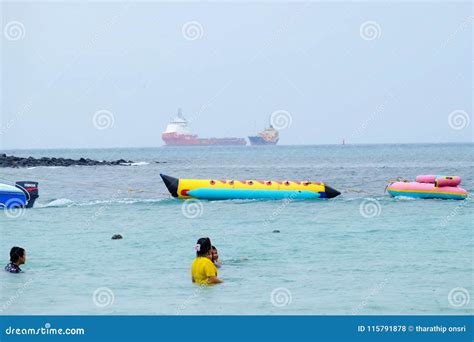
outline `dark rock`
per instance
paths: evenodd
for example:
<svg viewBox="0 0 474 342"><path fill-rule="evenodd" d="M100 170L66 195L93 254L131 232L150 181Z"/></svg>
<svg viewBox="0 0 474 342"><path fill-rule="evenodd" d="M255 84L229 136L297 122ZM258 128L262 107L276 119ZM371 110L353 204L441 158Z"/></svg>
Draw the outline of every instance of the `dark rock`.
<svg viewBox="0 0 474 342"><path fill-rule="evenodd" d="M114 240L123 239L122 235L118 234L114 234L111 239Z"/></svg>
<svg viewBox="0 0 474 342"><path fill-rule="evenodd" d="M273 233L280 233L280 230L273 230Z"/></svg>
<svg viewBox="0 0 474 342"><path fill-rule="evenodd" d="M122 159L115 161L98 161L87 158L81 158L77 160L66 158L58 158L54 157L52 158L44 157L36 159L30 156L28 158L24 158L12 156L8 156L5 154L0 154L0 167L5 167L18 168L23 167L46 166L73 166L77 165L82 166L113 165L129 165L133 163L133 161L127 161Z"/></svg>

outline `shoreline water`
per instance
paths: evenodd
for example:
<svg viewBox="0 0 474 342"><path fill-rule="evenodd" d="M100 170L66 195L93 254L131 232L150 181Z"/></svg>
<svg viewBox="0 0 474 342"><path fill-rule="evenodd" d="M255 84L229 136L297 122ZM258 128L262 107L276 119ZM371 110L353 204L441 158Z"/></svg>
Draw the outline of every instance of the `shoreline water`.
<svg viewBox="0 0 474 342"><path fill-rule="evenodd" d="M147 164L135 166L10 169L0 169L1 177L16 180L20 178L37 179L41 185L37 209L27 210L18 218L0 217L0 250L7 252L12 245L25 246L28 256L25 273L18 278L2 272L0 276L0 302L6 302L31 278L28 289L1 314L174 314L178 308L182 314L200 314L199 307L207 303L209 314L353 314L354 310L359 314L470 314L473 302L457 307L450 304L448 296L453 289L463 288L472 294L472 232L469 223L473 221L472 198L461 201L432 200L394 199L383 192L387 179L399 176L410 178L428 172L461 175L463 187L470 192L474 191L473 160L470 144L417 146L379 146L347 148L336 146L319 147L191 148L159 148L147 150L95 150L84 154L82 150L67 151L69 155L83 154L95 159L120 157L143 161L166 160L166 164ZM303 201L201 201L192 215L187 212L183 201L171 199L159 176L160 172L191 178L307 179L326 182L342 192L342 196L331 200ZM200 236L210 236L225 263L219 275L226 283L192 295L197 288L190 283L189 269L194 253L193 246ZM94 292L101 288L111 289L114 302L106 307L97 307L92 300ZM287 289L292 301L284 306L274 306L271 301L273 290ZM109 240L113 234L122 234L123 240Z"/></svg>

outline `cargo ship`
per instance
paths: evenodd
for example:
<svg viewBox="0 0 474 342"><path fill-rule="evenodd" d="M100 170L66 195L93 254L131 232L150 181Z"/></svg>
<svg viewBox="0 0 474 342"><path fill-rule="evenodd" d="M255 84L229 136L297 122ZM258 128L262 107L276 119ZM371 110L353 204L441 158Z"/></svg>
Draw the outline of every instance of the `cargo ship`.
<svg viewBox="0 0 474 342"><path fill-rule="evenodd" d="M257 135L248 137L251 145L275 145L278 143L279 139L279 135L278 131L274 129L272 125L270 125L270 126L257 134Z"/></svg>
<svg viewBox="0 0 474 342"><path fill-rule="evenodd" d="M200 138L196 135L192 133L187 121L183 115L181 109L178 109L178 114L167 126L166 131L162 133L162 139L165 143L165 145L174 146L197 146L220 145L246 145L246 140L243 138Z"/></svg>

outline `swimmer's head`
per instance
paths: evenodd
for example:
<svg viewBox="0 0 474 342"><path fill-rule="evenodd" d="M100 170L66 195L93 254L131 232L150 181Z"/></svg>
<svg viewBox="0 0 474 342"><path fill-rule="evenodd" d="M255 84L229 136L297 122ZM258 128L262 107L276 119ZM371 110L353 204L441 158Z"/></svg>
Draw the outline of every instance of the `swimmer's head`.
<svg viewBox="0 0 474 342"><path fill-rule="evenodd" d="M211 246L211 253L212 261L215 262L217 261L219 257L218 254L217 248L215 246Z"/></svg>
<svg viewBox="0 0 474 342"><path fill-rule="evenodd" d="M13 263L20 265L20 264L24 264L26 260L26 254L24 249L20 247L12 247L10 251L10 261Z"/></svg>
<svg viewBox="0 0 474 342"><path fill-rule="evenodd" d="M200 238L197 242L196 247L196 255L199 257L205 256L209 256L210 258L211 246L212 246L211 241L208 237L204 238Z"/></svg>

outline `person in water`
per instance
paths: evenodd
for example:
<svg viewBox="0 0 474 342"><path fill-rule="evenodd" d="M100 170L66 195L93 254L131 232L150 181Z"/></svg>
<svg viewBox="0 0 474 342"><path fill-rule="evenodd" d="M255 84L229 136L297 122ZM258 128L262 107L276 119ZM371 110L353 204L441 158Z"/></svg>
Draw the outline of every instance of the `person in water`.
<svg viewBox="0 0 474 342"><path fill-rule="evenodd" d="M216 267L216 268L220 269L222 265L223 264L219 261L219 257L217 249L215 246L211 246L211 253L212 261Z"/></svg>
<svg viewBox="0 0 474 342"><path fill-rule="evenodd" d="M221 283L224 282L217 277L217 269L212 260L212 246L211 242L209 238L200 238L195 246L196 253L196 257L193 261L191 267L192 282L202 285L208 285Z"/></svg>
<svg viewBox="0 0 474 342"><path fill-rule="evenodd" d="M25 263L26 259L26 253L24 249L20 247L12 247L10 251L10 263L5 266L5 271L12 273L18 273L22 272L21 268L19 266Z"/></svg>

